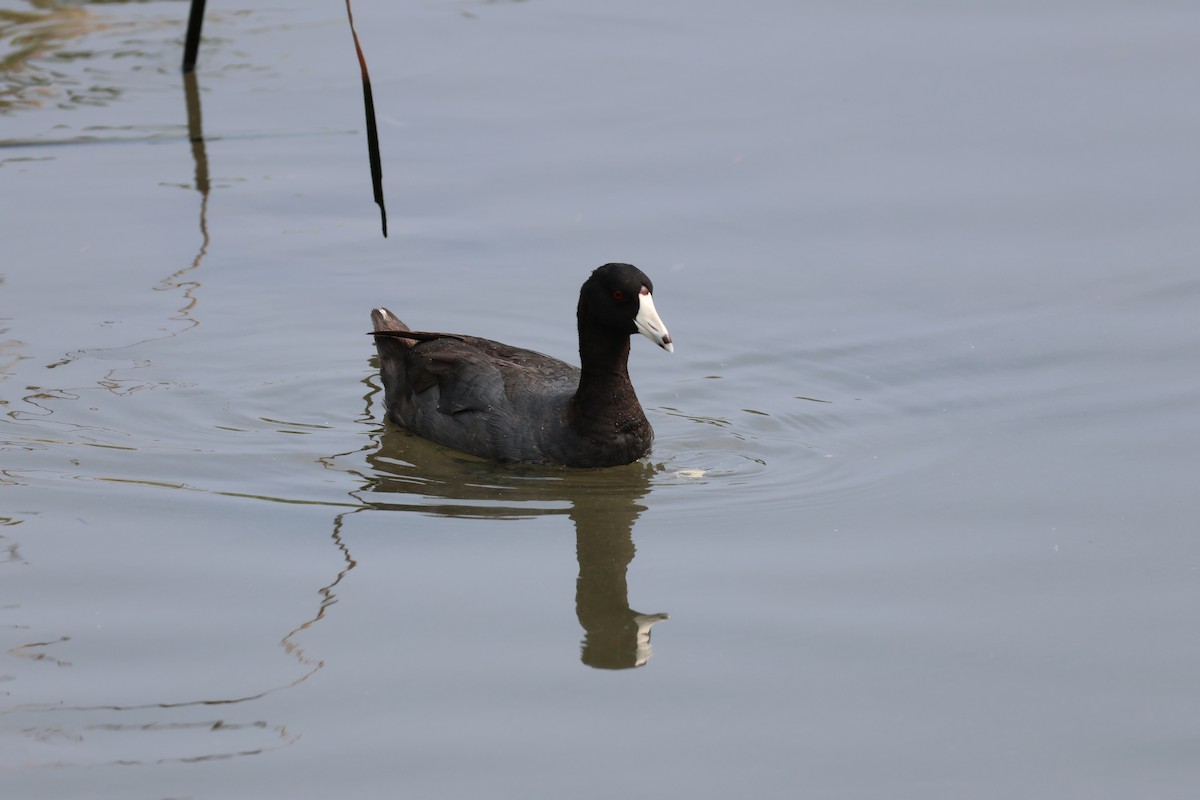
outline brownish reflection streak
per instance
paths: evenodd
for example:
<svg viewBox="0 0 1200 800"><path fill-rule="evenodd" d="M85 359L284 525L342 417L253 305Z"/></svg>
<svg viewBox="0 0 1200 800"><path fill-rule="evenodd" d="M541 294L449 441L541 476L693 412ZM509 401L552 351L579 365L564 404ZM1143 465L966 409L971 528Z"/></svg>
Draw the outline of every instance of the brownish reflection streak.
<svg viewBox="0 0 1200 800"><path fill-rule="evenodd" d="M70 667L72 662L57 659L44 652L32 652L36 648L42 648L68 641L70 641L70 636L62 636L57 640L42 642L32 642L9 649L8 653L15 657L29 659L35 661L46 661L61 667Z"/></svg>
<svg viewBox="0 0 1200 800"><path fill-rule="evenodd" d="M291 735L285 725L271 725L265 721L256 721L244 723L229 723L219 719L186 723L149 723L137 725L130 725L115 723L104 723L86 726L82 730L119 733L134 732L163 732L180 731L237 732L247 730L273 730L282 741L279 745L272 747L263 747L226 753L211 753L198 756L182 756L151 761L123 759L112 762L123 765L135 765L177 763L191 763L254 755L277 751L289 746L298 739L299 735Z"/></svg>
<svg viewBox="0 0 1200 800"><path fill-rule="evenodd" d="M130 369L141 369L150 367L152 363L149 359L138 360L127 366L114 368L105 373L104 377L97 381L98 385L117 396L129 396L142 389L153 388L156 384L125 379L116 377L118 372ZM162 381L156 385L163 386L169 386L170 382Z"/></svg>
<svg viewBox="0 0 1200 800"><path fill-rule="evenodd" d="M40 400L78 400L79 396L64 389L60 390L44 390L38 386L26 387L34 393L22 397L22 402L44 413L35 413L25 408L9 411L7 415L12 419L19 421L27 419L38 419L51 416L54 412L51 408L38 402Z"/></svg>
<svg viewBox="0 0 1200 800"><path fill-rule="evenodd" d="M212 753L196 756L183 756L151 760L129 759L115 759L104 763L121 766L138 766L172 764L185 764L224 760L241 757L259 755L279 751L292 745L300 738L300 734L291 735L286 726L279 725L272 728L283 742L275 747L265 747L221 753ZM64 760L33 765L40 767L58 768L78 765ZM226 728L235 729L234 725L223 725L218 721L214 723L202 723L201 726L217 732ZM134 728L127 728L123 730L134 730Z"/></svg>
<svg viewBox="0 0 1200 800"><path fill-rule="evenodd" d="M203 242L197 255L192 264L169 275L154 287L154 291L164 291L182 288L184 298L187 302L172 315L170 319L189 323L185 329L173 332L168 337L156 337L140 341L134 344L141 344L161 338L171 338L181 332L197 326L200 321L191 315L198 303L195 293L203 284L197 280L179 280L183 275L198 268L206 252L209 240L203 219L201 225L203 237ZM202 217L207 204L207 196L202 201Z"/></svg>
<svg viewBox="0 0 1200 800"><path fill-rule="evenodd" d="M319 590L322 599L315 616L289 632L281 641L286 651L296 657L299 663L306 665L315 663L312 673L324 666L324 660L312 660L307 657L303 648L295 639L299 634L313 626L324 618L329 608L338 601L334 589L357 564L341 536L341 530L344 518L347 514L356 513L360 508L353 511L341 513L335 516L332 537L335 545L341 553L346 565L336 576L334 580Z"/></svg>
<svg viewBox="0 0 1200 800"><path fill-rule="evenodd" d="M200 763L208 761L222 760L240 757L260 755L281 750L292 745L300 738L300 734L291 735L285 726L277 726L275 729L284 741L279 746L268 748L259 748L223 754L210 754L202 756L186 757L181 757L173 759L160 759L152 763L156 764L175 763Z"/></svg>
<svg viewBox="0 0 1200 800"><path fill-rule="evenodd" d="M292 688L304 682L320 668L316 667L293 681L256 693L233 698L217 699L205 699L171 702L147 703L127 705L106 704L70 706L43 704L27 704L0 711L0 715L16 713L77 712L108 711L124 712L143 710L235 705L260 699L279 691Z"/></svg>
<svg viewBox="0 0 1200 800"><path fill-rule="evenodd" d="M97 476L91 480L151 487L182 490L212 495L295 505L304 505L321 506L335 508L344 508L361 509L361 504L338 503L327 501L277 497L238 492L206 489L183 483L128 478Z"/></svg>
<svg viewBox="0 0 1200 800"><path fill-rule="evenodd" d="M194 186L201 197L199 220L201 242L198 252L190 264L171 274L156 286L155 290L182 289L186 304L178 310L172 319L190 322L189 328L197 326L200 322L191 315L198 302L195 292L202 286L201 282L196 280L180 280L185 274L199 268L207 252L210 242L210 236L207 224L207 205L211 186L205 140L203 135L202 112L198 82L194 72L188 71L183 74L183 83L189 136L194 164ZM203 12L203 3L201 2L201 15Z"/></svg>

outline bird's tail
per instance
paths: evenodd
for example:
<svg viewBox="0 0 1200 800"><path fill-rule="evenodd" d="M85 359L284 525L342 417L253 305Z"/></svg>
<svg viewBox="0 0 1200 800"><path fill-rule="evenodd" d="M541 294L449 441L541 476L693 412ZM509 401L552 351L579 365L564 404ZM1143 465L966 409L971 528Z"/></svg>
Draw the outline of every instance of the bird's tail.
<svg viewBox="0 0 1200 800"><path fill-rule="evenodd" d="M378 332L406 332L412 330L386 308L377 308L371 310L371 317L373 325L373 331ZM380 337L380 339L387 339L396 340L400 337ZM399 340L407 343L410 347L413 340Z"/></svg>
<svg viewBox="0 0 1200 800"><path fill-rule="evenodd" d="M411 330L406 324L385 308L376 308L371 311L373 332L389 334L374 336L377 351L380 371L389 409L394 398L400 396L406 377L405 360L407 352L418 341L393 335Z"/></svg>

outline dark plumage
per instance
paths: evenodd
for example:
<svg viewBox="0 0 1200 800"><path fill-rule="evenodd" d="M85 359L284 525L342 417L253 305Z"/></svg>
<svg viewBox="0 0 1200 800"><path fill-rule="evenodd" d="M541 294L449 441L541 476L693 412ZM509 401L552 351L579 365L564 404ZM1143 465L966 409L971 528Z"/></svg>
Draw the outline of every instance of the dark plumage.
<svg viewBox="0 0 1200 800"><path fill-rule="evenodd" d="M385 308L371 311L387 412L396 423L425 438L468 453L498 461L598 467L629 463L647 454L654 435L635 394L627 369L631 335L640 332L670 352L674 344L653 305L651 279L629 264L607 264L595 270L581 288L577 312L581 369L546 355L481 338L453 334L414 332Z"/></svg>

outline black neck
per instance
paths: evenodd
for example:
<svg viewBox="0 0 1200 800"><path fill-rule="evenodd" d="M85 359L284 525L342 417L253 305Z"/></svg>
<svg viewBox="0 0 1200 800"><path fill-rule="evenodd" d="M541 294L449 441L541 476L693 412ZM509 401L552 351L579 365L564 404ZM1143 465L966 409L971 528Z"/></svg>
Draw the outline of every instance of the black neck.
<svg viewBox="0 0 1200 800"><path fill-rule="evenodd" d="M630 351L630 341L628 335L617 339L586 340L581 336L580 345L581 373L580 392L586 387L597 385L611 387L616 383L629 383L628 370L628 359Z"/></svg>
<svg viewBox="0 0 1200 800"><path fill-rule="evenodd" d="M628 335L613 337L595 329L587 330L585 320L580 320L579 333L581 368L580 382L573 403L577 422L585 427L621 427L628 422L628 398L634 398L633 407L640 410L628 372L628 359L630 351L630 339Z"/></svg>

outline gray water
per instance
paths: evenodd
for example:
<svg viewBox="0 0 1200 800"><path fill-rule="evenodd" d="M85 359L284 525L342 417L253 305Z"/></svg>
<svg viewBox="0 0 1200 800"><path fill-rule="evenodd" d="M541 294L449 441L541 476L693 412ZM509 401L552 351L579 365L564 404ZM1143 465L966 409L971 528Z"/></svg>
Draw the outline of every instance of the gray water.
<svg viewBox="0 0 1200 800"><path fill-rule="evenodd" d="M1200 786L1200 545L1197 541L1200 349L1200 6L1176 2L900 3L354 2L379 114L390 236L371 200L358 69L340 3L252 9L211 2L191 118L204 137L192 146L179 63L186 3L64 4L0 0L0 776L3 798L283 798L314 797L1193 798ZM635 341L630 371L659 438L647 462L599 472L497 467L419 441L383 422L367 310L383 303L416 327L476 333L574 360L573 309L579 283L604 261L633 261L650 274L676 353Z"/></svg>

